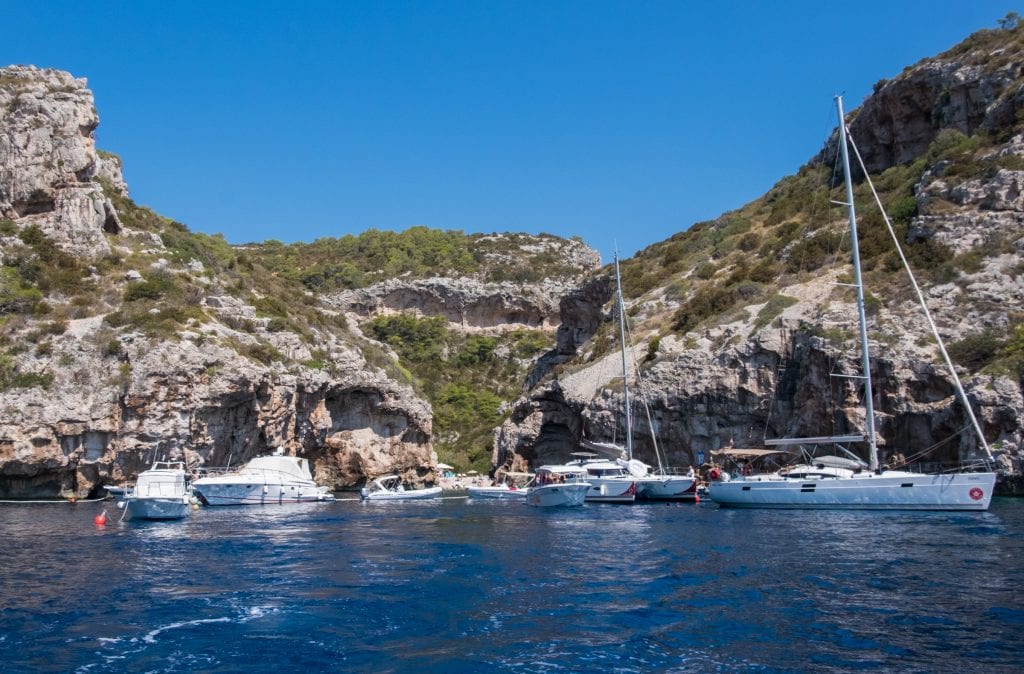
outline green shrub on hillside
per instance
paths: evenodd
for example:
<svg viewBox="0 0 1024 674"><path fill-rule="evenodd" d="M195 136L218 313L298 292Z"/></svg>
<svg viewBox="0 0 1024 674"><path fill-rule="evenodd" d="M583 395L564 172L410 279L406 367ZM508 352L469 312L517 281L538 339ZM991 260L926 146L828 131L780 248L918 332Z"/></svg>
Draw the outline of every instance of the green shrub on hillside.
<svg viewBox="0 0 1024 674"><path fill-rule="evenodd" d="M150 337L159 338L173 338L190 320L203 321L207 318L199 306L167 306L159 307L147 300L138 300L125 305L120 309L104 316L104 323L115 328L127 327L138 330Z"/></svg>
<svg viewBox="0 0 1024 674"><path fill-rule="evenodd" d="M48 389L52 385L54 377L52 373L19 372L14 364L13 359L9 354L0 354L0 390L6 390L16 388L38 388Z"/></svg>
<svg viewBox="0 0 1024 674"><path fill-rule="evenodd" d="M486 336L470 336L466 340L464 345L456 357L456 362L462 365L478 365L490 362L496 357L494 353L498 338Z"/></svg>
<svg viewBox="0 0 1024 674"><path fill-rule="evenodd" d="M541 330L533 330L519 329L506 334L504 338L509 342L514 356L521 359L527 359L532 358L553 347L551 336Z"/></svg>
<svg viewBox="0 0 1024 674"><path fill-rule="evenodd" d="M249 253L270 269L286 277L303 283L307 288L323 292L348 288L358 288L378 280L406 275L421 276L428 274L468 274L479 268L479 262L471 251L472 238L460 231L445 231L419 226L400 232L371 229L356 236L349 235L339 238L321 238L309 244L301 243L286 245L276 240L249 246Z"/></svg>
<svg viewBox="0 0 1024 674"><path fill-rule="evenodd" d="M125 302L132 302L138 300L157 300L166 296L174 295L180 291L174 276L166 272L155 272L147 279L130 284L126 289L124 295Z"/></svg>
<svg viewBox="0 0 1024 674"><path fill-rule="evenodd" d="M773 320L780 315L787 308L794 305L798 302L797 298L780 294L776 294L769 299L758 313L754 325L754 329L758 330L769 324Z"/></svg>
<svg viewBox="0 0 1024 674"><path fill-rule="evenodd" d="M369 332L376 340L390 345L405 360L416 363L440 359L444 349L447 332L447 321L442 317L418 318L409 314L376 316L368 325Z"/></svg>
<svg viewBox="0 0 1024 674"><path fill-rule="evenodd" d="M948 346L947 350L952 360L972 373L978 372L995 361L1010 343L999 332L992 330L987 330L978 334L969 336Z"/></svg>
<svg viewBox="0 0 1024 674"><path fill-rule="evenodd" d="M0 267L0 314L16 313L27 314L32 313L34 307L43 300L43 293L35 288L24 286L17 270L10 267Z"/></svg>
<svg viewBox="0 0 1024 674"><path fill-rule="evenodd" d="M673 330L682 333L688 332L705 320L729 309L733 306L735 299L733 292L729 289L713 285L707 285L697 291L689 301L675 313L673 320Z"/></svg>
<svg viewBox="0 0 1024 674"><path fill-rule="evenodd" d="M407 371L407 376L433 407L435 446L441 459L464 469L473 468L482 472L489 469L491 433L501 418L501 404L520 395L524 369L517 359L530 358L552 347L552 337L539 330L518 330L497 336L465 335L449 330L447 321L441 317L419 318L410 314L375 317L364 325L364 332L395 349ZM373 363L387 365L384 358L377 358Z"/></svg>

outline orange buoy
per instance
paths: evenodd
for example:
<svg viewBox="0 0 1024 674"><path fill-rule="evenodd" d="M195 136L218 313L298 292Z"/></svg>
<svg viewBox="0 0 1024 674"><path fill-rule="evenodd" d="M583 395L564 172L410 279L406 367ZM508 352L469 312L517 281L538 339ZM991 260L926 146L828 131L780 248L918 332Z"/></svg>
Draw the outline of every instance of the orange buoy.
<svg viewBox="0 0 1024 674"><path fill-rule="evenodd" d="M102 513L94 517L94 523L97 525L102 526L106 524L107 518L105 509Z"/></svg>
<svg viewBox="0 0 1024 674"><path fill-rule="evenodd" d="M700 503L700 496L695 494L694 498L695 502L696 503Z"/></svg>

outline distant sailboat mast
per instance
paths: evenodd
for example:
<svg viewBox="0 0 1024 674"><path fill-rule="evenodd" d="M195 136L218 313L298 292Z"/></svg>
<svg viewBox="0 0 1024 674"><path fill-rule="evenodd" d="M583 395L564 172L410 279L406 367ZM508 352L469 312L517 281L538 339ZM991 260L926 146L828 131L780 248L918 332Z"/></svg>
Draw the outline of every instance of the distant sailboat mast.
<svg viewBox="0 0 1024 674"><path fill-rule="evenodd" d="M615 265L617 289L617 301L619 317L620 337L622 347L621 352L624 400L626 419L626 440L627 460L633 460L633 448L632 417L629 395L628 378L628 371L626 351L627 347L626 342L624 311L624 304L621 287L621 280L618 255L616 249L615 256Z"/></svg>
<svg viewBox="0 0 1024 674"><path fill-rule="evenodd" d="M861 345L862 376L865 388L865 433L869 446L869 469L875 472L879 467L873 404L873 390L870 367L869 347L866 322L865 306L859 249L852 180L847 145L847 138L845 120L841 96L837 96L836 100L839 119L839 139L845 180L846 196L850 227L852 254L853 260Z"/></svg>

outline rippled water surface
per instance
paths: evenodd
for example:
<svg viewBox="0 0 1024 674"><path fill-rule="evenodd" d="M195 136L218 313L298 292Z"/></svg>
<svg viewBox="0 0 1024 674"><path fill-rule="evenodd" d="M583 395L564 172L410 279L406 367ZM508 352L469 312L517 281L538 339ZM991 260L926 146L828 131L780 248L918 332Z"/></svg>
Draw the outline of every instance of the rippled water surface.
<svg viewBox="0 0 1024 674"><path fill-rule="evenodd" d="M1024 669L1024 500L995 500L990 512L970 514L720 510L713 505L595 505L563 510L534 509L520 502L444 501L364 504L357 501L270 507L206 508L179 522L118 524L112 503L0 506L0 658L4 672L243 671L574 671L603 672L694 671L1011 671ZM102 528L91 521L103 508L114 518Z"/></svg>

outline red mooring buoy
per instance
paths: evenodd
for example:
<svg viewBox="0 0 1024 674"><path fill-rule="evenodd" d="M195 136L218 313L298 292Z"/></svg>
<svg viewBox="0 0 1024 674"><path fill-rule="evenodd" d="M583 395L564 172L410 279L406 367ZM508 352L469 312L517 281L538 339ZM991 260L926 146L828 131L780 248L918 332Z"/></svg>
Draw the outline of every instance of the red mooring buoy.
<svg viewBox="0 0 1024 674"><path fill-rule="evenodd" d="M105 509L102 513L94 517L94 523L97 525L102 526L106 524L107 518Z"/></svg>
<svg viewBox="0 0 1024 674"><path fill-rule="evenodd" d="M695 503L700 503L700 497L699 495L695 495L694 500L695 498Z"/></svg>

